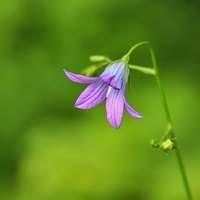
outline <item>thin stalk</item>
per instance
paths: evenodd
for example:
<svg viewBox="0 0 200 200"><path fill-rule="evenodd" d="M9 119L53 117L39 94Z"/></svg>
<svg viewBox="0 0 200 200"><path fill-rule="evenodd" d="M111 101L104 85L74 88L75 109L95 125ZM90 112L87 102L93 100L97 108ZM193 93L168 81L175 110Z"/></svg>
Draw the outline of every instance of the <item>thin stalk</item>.
<svg viewBox="0 0 200 200"><path fill-rule="evenodd" d="M144 44L148 46L150 51L151 56L154 70L155 70L155 75L156 79L159 89L165 112L169 127L172 127L172 122L168 106L163 88L161 82L158 70L155 56L154 51L150 43L146 41L142 41L144 42L141 42L132 47L127 54L127 56L129 56L135 48L136 48ZM192 200L192 196L189 184L186 173L185 169L181 156L178 146L177 141L175 140L173 141L176 147L175 150L178 163L184 186L187 197L188 200ZM175 138L175 134L173 130L173 128L171 132L170 130L164 137L167 137L170 133L172 138Z"/></svg>

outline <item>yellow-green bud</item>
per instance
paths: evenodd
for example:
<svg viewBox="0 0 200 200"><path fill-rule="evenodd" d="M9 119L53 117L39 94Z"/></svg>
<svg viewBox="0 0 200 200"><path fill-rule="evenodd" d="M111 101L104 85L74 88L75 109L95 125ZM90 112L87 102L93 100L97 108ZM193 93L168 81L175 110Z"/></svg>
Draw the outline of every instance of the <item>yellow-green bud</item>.
<svg viewBox="0 0 200 200"><path fill-rule="evenodd" d="M151 146L155 146L156 144L156 139L152 139L151 138L150 143Z"/></svg>
<svg viewBox="0 0 200 200"><path fill-rule="evenodd" d="M161 144L161 148L165 150L168 150L173 148L173 144L175 144L169 139L166 140L166 141Z"/></svg>

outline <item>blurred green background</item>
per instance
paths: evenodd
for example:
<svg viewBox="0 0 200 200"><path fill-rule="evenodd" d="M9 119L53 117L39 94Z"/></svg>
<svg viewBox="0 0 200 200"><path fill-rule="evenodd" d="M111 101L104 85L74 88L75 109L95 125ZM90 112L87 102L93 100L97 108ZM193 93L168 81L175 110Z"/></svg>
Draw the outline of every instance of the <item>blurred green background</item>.
<svg viewBox="0 0 200 200"><path fill-rule="evenodd" d="M200 109L199 105L200 39L200 1L181 0L165 1L129 0L125 1L113 0L83 0L57 0L1 0L0 5L0 133L0 199L8 200L104 200L182 200L186 198L176 159L172 150L167 157L160 149L152 149L149 144L149 140L153 137L161 137L166 125L166 120L156 83L154 77L135 71L131 72L132 86L131 92L127 91L128 102L141 114L146 117L142 119L133 119L126 111L121 128L117 130L110 126L106 119L104 103L90 110L80 110L73 107L75 101L86 85L75 84L67 79L61 69L65 69L77 73L89 65L88 57L93 54L106 54L114 60L122 57L133 45L147 39L154 47L163 84L166 94L180 148L188 175L194 197L199 200L200 172L199 168L200 140L199 131L200 127L199 118ZM151 66L151 61L148 50L144 45L133 52L130 62L138 65Z"/></svg>

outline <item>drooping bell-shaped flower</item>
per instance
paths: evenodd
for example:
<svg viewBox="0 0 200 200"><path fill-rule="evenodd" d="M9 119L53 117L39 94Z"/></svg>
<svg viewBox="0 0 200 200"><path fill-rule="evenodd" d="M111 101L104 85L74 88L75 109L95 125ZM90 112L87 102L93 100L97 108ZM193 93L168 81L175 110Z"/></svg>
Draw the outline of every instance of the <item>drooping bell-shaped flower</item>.
<svg viewBox="0 0 200 200"><path fill-rule="evenodd" d="M72 73L64 70L64 72L68 78L72 81L76 83L86 84L90 84L80 95L75 103L75 107L82 109L88 109L92 108L96 106L106 99L106 108L107 118L110 124L114 127L118 129L121 124L123 116L124 106L130 115L136 118L144 118L140 114L135 111L127 102L125 98L125 92L126 86L128 79L129 73L129 69L124 61L121 60L111 63L99 77L89 77L77 74Z"/></svg>

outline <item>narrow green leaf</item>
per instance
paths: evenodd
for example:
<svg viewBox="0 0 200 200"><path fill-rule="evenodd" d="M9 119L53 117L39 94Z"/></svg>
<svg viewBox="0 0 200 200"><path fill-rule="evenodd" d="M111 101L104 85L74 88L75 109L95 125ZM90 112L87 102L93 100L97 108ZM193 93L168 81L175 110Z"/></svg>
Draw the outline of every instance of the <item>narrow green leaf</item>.
<svg viewBox="0 0 200 200"><path fill-rule="evenodd" d="M147 74L154 75L156 74L155 70L153 68L143 67L135 65L129 64L129 68L132 69L134 69Z"/></svg>

